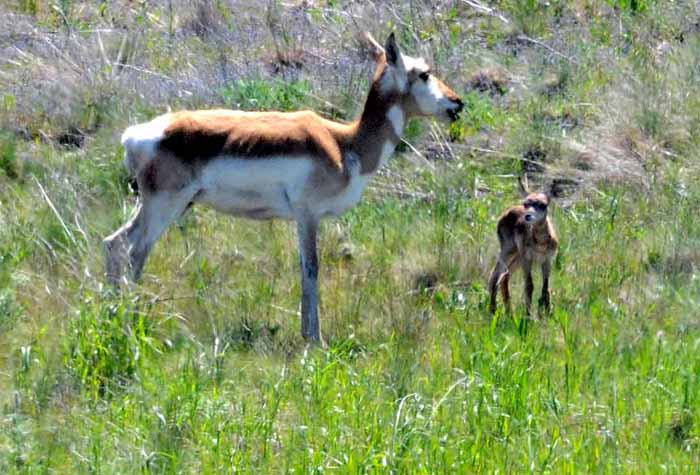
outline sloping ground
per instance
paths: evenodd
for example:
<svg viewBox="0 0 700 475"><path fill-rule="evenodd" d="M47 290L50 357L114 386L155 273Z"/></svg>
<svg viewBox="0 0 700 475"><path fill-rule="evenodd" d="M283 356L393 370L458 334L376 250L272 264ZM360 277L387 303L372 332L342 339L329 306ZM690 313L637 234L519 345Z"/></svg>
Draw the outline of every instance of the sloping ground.
<svg viewBox="0 0 700 475"><path fill-rule="evenodd" d="M236 1L173 2L11 2L0 8L0 473L217 473L221 472L484 473L695 473L700 440L698 279L700 264L700 226L697 222L700 58L696 7L692 2L600 1L552 2L270 2L262 6ZM425 55L469 106L457 124L410 123L400 155L377 177L362 204L338 221L325 224L322 241L322 327L329 349L307 350L299 336L296 237L287 223L252 223L197 209L166 234L147 265L144 283L117 297L103 289L101 239L128 218L133 204L117 139L124 127L172 108L315 109L332 118L351 119L360 110L373 67L355 38L364 29L381 38L394 29L407 52ZM487 315L485 282L496 252L495 221L504 208L516 201L515 177L522 173L557 196L553 218L563 241L552 278L554 313L540 320Z"/></svg>

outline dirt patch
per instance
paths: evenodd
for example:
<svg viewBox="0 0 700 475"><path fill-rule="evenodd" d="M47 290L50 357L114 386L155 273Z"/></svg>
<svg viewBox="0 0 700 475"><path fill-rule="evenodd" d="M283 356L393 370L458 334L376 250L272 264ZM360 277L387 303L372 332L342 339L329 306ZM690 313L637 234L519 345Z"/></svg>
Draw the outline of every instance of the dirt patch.
<svg viewBox="0 0 700 475"><path fill-rule="evenodd" d="M438 274L433 271L429 270L427 271L422 271L414 276L414 283L413 287L414 291L421 294L426 293L433 294L440 280Z"/></svg>
<svg viewBox="0 0 700 475"><path fill-rule="evenodd" d="M544 162L547 158L547 154L540 146L530 146L523 152L523 172L528 175L537 174L541 174L545 172L545 167Z"/></svg>
<svg viewBox="0 0 700 475"><path fill-rule="evenodd" d="M583 151L576 154L572 160L571 165L576 169L582 171L589 171L593 170L595 161L595 156L589 151Z"/></svg>
<svg viewBox="0 0 700 475"><path fill-rule="evenodd" d="M55 136L54 141L59 145L65 148L71 149L74 148L81 148L84 146L87 134L86 132L80 129L71 127L66 131Z"/></svg>
<svg viewBox="0 0 700 475"><path fill-rule="evenodd" d="M295 71L299 71L304 68L306 60L306 52L301 48L295 48L286 51L278 50L273 57L267 59L266 63L268 68L272 74L282 74L291 70Z"/></svg>
<svg viewBox="0 0 700 475"><path fill-rule="evenodd" d="M474 90L492 95L505 95L508 91L509 74L505 69L497 67L491 67L489 68L484 68L477 71L468 79L467 83L468 87Z"/></svg>
<svg viewBox="0 0 700 475"><path fill-rule="evenodd" d="M580 181L574 178L566 177L556 177L551 180L549 187L549 192L552 197L556 198L560 198L570 196L574 194L576 190L580 185Z"/></svg>

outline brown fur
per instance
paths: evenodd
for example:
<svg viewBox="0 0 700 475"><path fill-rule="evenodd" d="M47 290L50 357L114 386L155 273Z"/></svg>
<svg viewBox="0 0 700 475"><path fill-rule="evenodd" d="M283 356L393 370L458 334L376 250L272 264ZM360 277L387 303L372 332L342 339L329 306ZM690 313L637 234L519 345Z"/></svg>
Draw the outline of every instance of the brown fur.
<svg viewBox="0 0 700 475"><path fill-rule="evenodd" d="M383 145L388 141L398 144L400 140L386 116L387 111L399 102L399 95L383 95L380 90L382 76L387 73L386 68L386 62L380 64L377 70L361 116L358 120L350 124L349 133L342 138L344 146L358 154L362 159L362 168L361 173L366 174L375 171L379 165Z"/></svg>
<svg viewBox="0 0 700 475"><path fill-rule="evenodd" d="M450 88L444 83L441 80L438 84L440 89L445 96L454 101L460 101L460 99L458 95Z"/></svg>
<svg viewBox="0 0 700 475"><path fill-rule="evenodd" d="M550 306L549 283L549 277L552 261L557 251L558 245L558 239L553 225L550 219L546 214L546 210L549 204L549 197L543 193L531 193L526 196L522 204L509 208L500 218L497 225L497 232L501 249L498 260L492 272L489 280L490 302L490 309L493 314L496 309L496 297L500 285L507 311L510 311L509 279L515 269L522 266L525 276L525 300L526 310L529 316L533 289L531 270L533 263L541 263L543 278L543 285L539 305L543 307L548 311ZM526 221L526 216L534 210L534 205L544 206L545 217L541 220L530 223Z"/></svg>
<svg viewBox="0 0 700 475"><path fill-rule="evenodd" d="M264 158L274 156L312 155L317 157L321 163L334 170L342 170L342 155L337 142L324 124L324 119L311 111L302 111L289 113L275 112L255 112L243 113L224 110L202 110L176 112L160 143L161 150L177 155L180 161L188 163L200 162L222 155L233 155L239 158Z"/></svg>

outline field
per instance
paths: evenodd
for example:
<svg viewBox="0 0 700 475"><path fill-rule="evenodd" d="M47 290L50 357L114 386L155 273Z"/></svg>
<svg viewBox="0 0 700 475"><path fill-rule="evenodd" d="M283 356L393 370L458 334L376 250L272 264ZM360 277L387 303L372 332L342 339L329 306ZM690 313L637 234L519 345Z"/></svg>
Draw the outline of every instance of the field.
<svg viewBox="0 0 700 475"><path fill-rule="evenodd" d="M68 0L0 0L0 473L416 473L420 474L477 473L697 473L700 462L700 193L700 31L697 2L652 0L549 0L347 2L341 0L255 3L236 0L79 2ZM118 138L125 127L171 109L221 107L261 110L313 109L327 117L348 121L360 113L374 66L356 38L365 29L381 40L394 30L405 53L424 56L467 103L461 119L452 125L424 120L411 121L399 152L374 180L359 206L340 218L324 222L320 244L321 326L326 348L307 346L299 334L300 282L295 228L291 223L237 220L197 207L167 232L148 261L143 281L117 293L105 285L102 239L127 220L135 203ZM555 195L552 217L562 240L552 275L552 314L529 319L520 305L512 314L489 315L486 281L498 251L494 225L503 209L518 202L517 176ZM521 302L522 277L515 276L513 298Z"/></svg>

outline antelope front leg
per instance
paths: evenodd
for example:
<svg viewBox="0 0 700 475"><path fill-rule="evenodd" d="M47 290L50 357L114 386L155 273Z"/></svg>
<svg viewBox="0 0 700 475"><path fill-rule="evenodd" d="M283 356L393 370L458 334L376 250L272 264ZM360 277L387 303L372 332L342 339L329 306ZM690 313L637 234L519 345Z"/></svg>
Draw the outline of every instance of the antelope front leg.
<svg viewBox="0 0 700 475"><path fill-rule="evenodd" d="M318 270L317 239L318 221L311 218L298 219L298 233L300 253L300 263L302 278L301 328L303 337L316 343L321 343L320 329L318 315Z"/></svg>
<svg viewBox="0 0 700 475"><path fill-rule="evenodd" d="M498 286L501 282L501 277L507 270L500 257L493 269L493 270L489 279L490 307L491 314L494 314L496 312L497 302L497 296Z"/></svg>
<svg viewBox="0 0 700 475"><path fill-rule="evenodd" d="M549 282L549 278L551 270L551 262L547 259L542 265L542 278L543 282L541 295L537 305L544 308L547 313L550 311L550 303Z"/></svg>
<svg viewBox="0 0 700 475"><path fill-rule="evenodd" d="M526 313L529 317L531 308L532 296L534 288L531 269L532 267L531 262L527 261L523 261L523 270L525 278L525 299Z"/></svg>
<svg viewBox="0 0 700 475"><path fill-rule="evenodd" d="M511 275L509 269L501 275L500 280L501 291L504 303L505 311L507 315L510 315L512 312L509 287L510 275Z"/></svg>

